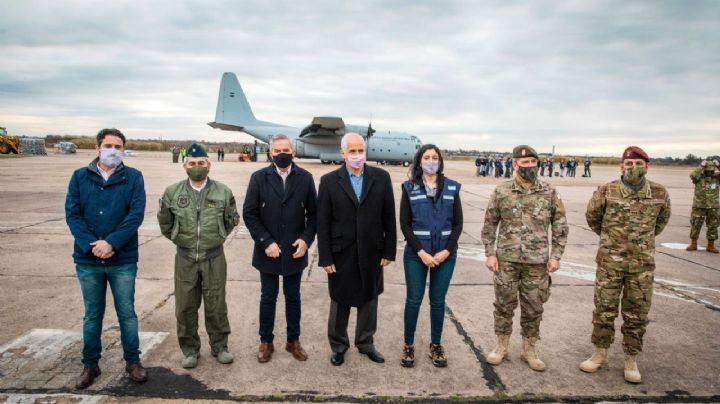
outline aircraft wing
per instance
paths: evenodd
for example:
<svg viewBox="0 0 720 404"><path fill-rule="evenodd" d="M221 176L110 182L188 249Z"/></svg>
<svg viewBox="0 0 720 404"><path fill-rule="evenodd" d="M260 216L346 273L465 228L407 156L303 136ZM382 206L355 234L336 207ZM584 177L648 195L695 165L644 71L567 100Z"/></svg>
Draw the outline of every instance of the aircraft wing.
<svg viewBox="0 0 720 404"><path fill-rule="evenodd" d="M342 118L338 117L314 117L311 123L302 130L298 137L300 141L311 144L328 144L339 143L340 139L345 133L345 124Z"/></svg>

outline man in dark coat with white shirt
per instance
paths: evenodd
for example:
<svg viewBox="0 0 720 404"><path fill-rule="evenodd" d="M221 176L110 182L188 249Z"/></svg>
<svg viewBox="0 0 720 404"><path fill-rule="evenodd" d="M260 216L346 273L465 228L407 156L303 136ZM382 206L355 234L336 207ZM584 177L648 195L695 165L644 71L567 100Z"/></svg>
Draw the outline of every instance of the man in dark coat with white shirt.
<svg viewBox="0 0 720 404"><path fill-rule="evenodd" d="M323 176L320 183L318 198L318 238L319 264L328 274L331 303L328 327L328 336L332 351L331 363L337 367L344 362L344 355L349 346L347 327L351 307L357 307L357 324L355 334L355 345L359 351L373 361L380 363L384 362L383 356L375 349L373 337L376 330L378 297L383 291L383 268L396 259L396 223L393 191L390 176L386 171L365 164L366 154L364 139L356 133L347 133L341 141L341 151L346 163L340 168Z"/></svg>
<svg viewBox="0 0 720 404"><path fill-rule="evenodd" d="M287 340L286 349L298 361L306 361L308 356L299 342L301 311L300 288L303 270L308 266L308 250L315 238L316 226L316 191L312 175L292 162L295 153L291 139L284 135L276 135L271 139L270 148L273 164L255 172L250 179L243 208L244 221L255 243L252 264L260 272L261 290L259 332L261 342L257 358L261 364L271 360L274 350L273 335L277 297L279 290L279 277L283 276L283 287L287 327Z"/></svg>

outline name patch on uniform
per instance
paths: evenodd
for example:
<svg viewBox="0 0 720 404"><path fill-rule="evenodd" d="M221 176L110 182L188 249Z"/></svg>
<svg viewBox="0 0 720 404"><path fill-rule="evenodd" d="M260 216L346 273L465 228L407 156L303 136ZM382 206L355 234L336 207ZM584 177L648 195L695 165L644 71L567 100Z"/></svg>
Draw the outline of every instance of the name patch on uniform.
<svg viewBox="0 0 720 404"><path fill-rule="evenodd" d="M455 190L458 188L454 185L450 185L449 187L448 185L448 190Z"/></svg>
<svg viewBox="0 0 720 404"><path fill-rule="evenodd" d="M454 200L454 196L450 195L443 195L443 199Z"/></svg>
<svg viewBox="0 0 720 404"><path fill-rule="evenodd" d="M180 195L178 199L178 206L181 208L185 208L189 206L189 197L186 195Z"/></svg>
<svg viewBox="0 0 720 404"><path fill-rule="evenodd" d="M206 203L207 207L212 208L218 207L218 202L214 200L207 200Z"/></svg>

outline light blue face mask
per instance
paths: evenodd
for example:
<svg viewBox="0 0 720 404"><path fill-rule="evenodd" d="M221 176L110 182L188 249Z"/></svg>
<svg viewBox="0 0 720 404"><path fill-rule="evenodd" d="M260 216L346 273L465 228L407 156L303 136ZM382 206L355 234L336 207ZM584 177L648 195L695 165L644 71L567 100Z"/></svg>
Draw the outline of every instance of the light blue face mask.
<svg viewBox="0 0 720 404"><path fill-rule="evenodd" d="M435 175L437 172L439 168L439 162L435 161L430 161L432 162L421 162L421 167L424 173L428 174L429 175Z"/></svg>
<svg viewBox="0 0 720 404"><path fill-rule="evenodd" d="M122 163L122 159L124 154L123 151L112 148L102 148L100 151L100 155L99 159L102 164L109 167L114 168L118 166Z"/></svg>

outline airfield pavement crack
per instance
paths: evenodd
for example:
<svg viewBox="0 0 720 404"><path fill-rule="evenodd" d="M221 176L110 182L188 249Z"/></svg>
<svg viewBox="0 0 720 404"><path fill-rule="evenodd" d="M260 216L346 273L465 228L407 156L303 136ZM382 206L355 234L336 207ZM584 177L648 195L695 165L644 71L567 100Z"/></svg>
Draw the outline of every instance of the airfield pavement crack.
<svg viewBox="0 0 720 404"><path fill-rule="evenodd" d="M454 324L459 335L463 337L463 341L469 346L481 366L483 377L486 381L486 386L496 394L505 394L507 389L505 385L496 371L493 366L488 363L484 353L480 347L476 345L472 338L467 333L459 319L454 314L450 307L446 304L445 311L450 321Z"/></svg>
<svg viewBox="0 0 720 404"><path fill-rule="evenodd" d="M65 216L58 218L54 218L39 222L13 228L0 231L0 234L6 234L15 232L22 229L31 227L44 224L47 223L61 221L65 220Z"/></svg>
<svg viewBox="0 0 720 404"><path fill-rule="evenodd" d="M716 268L697 262L681 257L662 251L657 251L658 253L666 255L670 257L690 263L715 271L720 271L720 268Z"/></svg>

